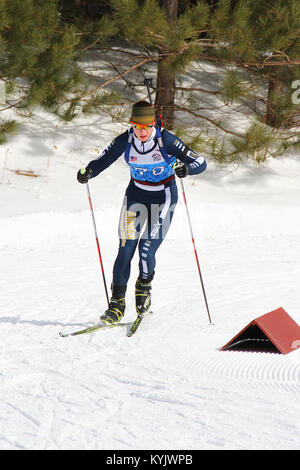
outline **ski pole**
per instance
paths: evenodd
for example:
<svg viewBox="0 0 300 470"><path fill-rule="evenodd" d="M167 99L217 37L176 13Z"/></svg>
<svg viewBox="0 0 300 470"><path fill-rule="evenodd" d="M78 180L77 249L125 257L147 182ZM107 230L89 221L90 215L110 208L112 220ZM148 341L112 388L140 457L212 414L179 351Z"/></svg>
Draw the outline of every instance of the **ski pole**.
<svg viewBox="0 0 300 470"><path fill-rule="evenodd" d="M145 78L144 80L144 84L147 88L149 100L151 105L153 104L151 95L150 90L150 85L151 87L153 86L152 82L152 78Z"/></svg>
<svg viewBox="0 0 300 470"><path fill-rule="evenodd" d="M101 253L99 241L97 231L95 219L92 202L88 182L86 183L87 193L88 199L92 217L95 235L97 247L100 263L102 274L105 291L108 305L109 305L109 299L107 287L104 270Z"/></svg>
<svg viewBox="0 0 300 470"><path fill-rule="evenodd" d="M186 210L189 225L194 252L200 280L201 285L204 298L207 312L209 320L209 323L212 324L210 312L209 310L207 298L206 294L203 280L198 256L194 237L189 210L186 197L184 186L182 179L180 179L183 198ZM176 166L176 162L173 167L175 168Z"/></svg>

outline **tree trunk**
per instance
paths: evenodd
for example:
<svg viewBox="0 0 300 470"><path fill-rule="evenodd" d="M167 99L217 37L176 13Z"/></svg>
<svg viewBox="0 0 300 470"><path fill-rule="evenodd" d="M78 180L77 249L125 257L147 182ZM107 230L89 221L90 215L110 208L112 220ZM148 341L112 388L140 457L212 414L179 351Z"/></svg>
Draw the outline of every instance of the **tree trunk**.
<svg viewBox="0 0 300 470"><path fill-rule="evenodd" d="M274 76L275 77L270 77L269 82L268 89L267 106L265 120L266 124L270 126L275 128L281 125L279 114L280 114L280 98L284 96L283 83L280 77Z"/></svg>
<svg viewBox="0 0 300 470"><path fill-rule="evenodd" d="M169 66L168 62L169 60L167 56L161 56L158 62L157 81L155 106L157 114L162 116L163 126L171 130L174 124L174 111L175 89L175 73ZM163 0L163 6L166 12L167 20L171 27L171 23L176 22L178 11L178 0Z"/></svg>

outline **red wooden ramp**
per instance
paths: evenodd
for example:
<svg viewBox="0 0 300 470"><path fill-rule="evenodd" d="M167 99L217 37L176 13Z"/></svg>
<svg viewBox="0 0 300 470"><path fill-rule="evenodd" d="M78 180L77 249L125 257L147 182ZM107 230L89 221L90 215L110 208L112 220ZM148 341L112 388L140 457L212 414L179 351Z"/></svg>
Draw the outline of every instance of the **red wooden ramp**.
<svg viewBox="0 0 300 470"><path fill-rule="evenodd" d="M300 347L300 326L289 316L285 310L281 307L255 319L244 328L233 338L220 349L224 351L230 350L241 351L272 352L286 354Z"/></svg>

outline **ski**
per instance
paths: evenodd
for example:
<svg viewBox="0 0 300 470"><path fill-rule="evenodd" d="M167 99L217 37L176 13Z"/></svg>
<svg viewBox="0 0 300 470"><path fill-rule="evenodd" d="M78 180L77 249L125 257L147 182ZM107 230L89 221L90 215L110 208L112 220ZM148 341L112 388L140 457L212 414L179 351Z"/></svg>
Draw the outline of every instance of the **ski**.
<svg viewBox="0 0 300 470"><path fill-rule="evenodd" d="M136 319L133 323L127 335L129 337L133 336L137 330L142 321L142 320L144 317L144 315L140 314L138 314Z"/></svg>
<svg viewBox="0 0 300 470"><path fill-rule="evenodd" d="M103 329L109 329L117 327L126 326L130 325L130 323L118 323L110 325L101 323L99 323L86 328L68 333L64 333L60 331L59 334L62 337L74 336L86 334L94 332Z"/></svg>
<svg viewBox="0 0 300 470"><path fill-rule="evenodd" d="M104 329L110 329L118 327L126 327L130 326L130 328L127 334L128 337L130 337L135 333L141 322L144 317L145 316L154 312L150 311L142 315L139 314L134 322L123 322L117 323L110 325L102 323L98 323L96 324L80 330L72 331L74 332L65 333L61 331L59 333L60 337L67 338L65 337L87 334Z"/></svg>
<svg viewBox="0 0 300 470"><path fill-rule="evenodd" d="M142 321L145 316L152 315L153 313L154 312L150 310L142 314L138 314L136 318L128 332L127 335L129 337L133 336L136 332Z"/></svg>

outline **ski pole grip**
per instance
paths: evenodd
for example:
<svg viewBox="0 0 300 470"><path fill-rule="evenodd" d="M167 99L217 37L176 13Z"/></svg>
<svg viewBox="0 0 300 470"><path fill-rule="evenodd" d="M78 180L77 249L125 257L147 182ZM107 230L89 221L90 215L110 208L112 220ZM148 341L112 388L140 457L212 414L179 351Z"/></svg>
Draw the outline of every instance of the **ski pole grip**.
<svg viewBox="0 0 300 470"><path fill-rule="evenodd" d="M80 170L80 174L84 175L86 172L86 168L81 168Z"/></svg>

